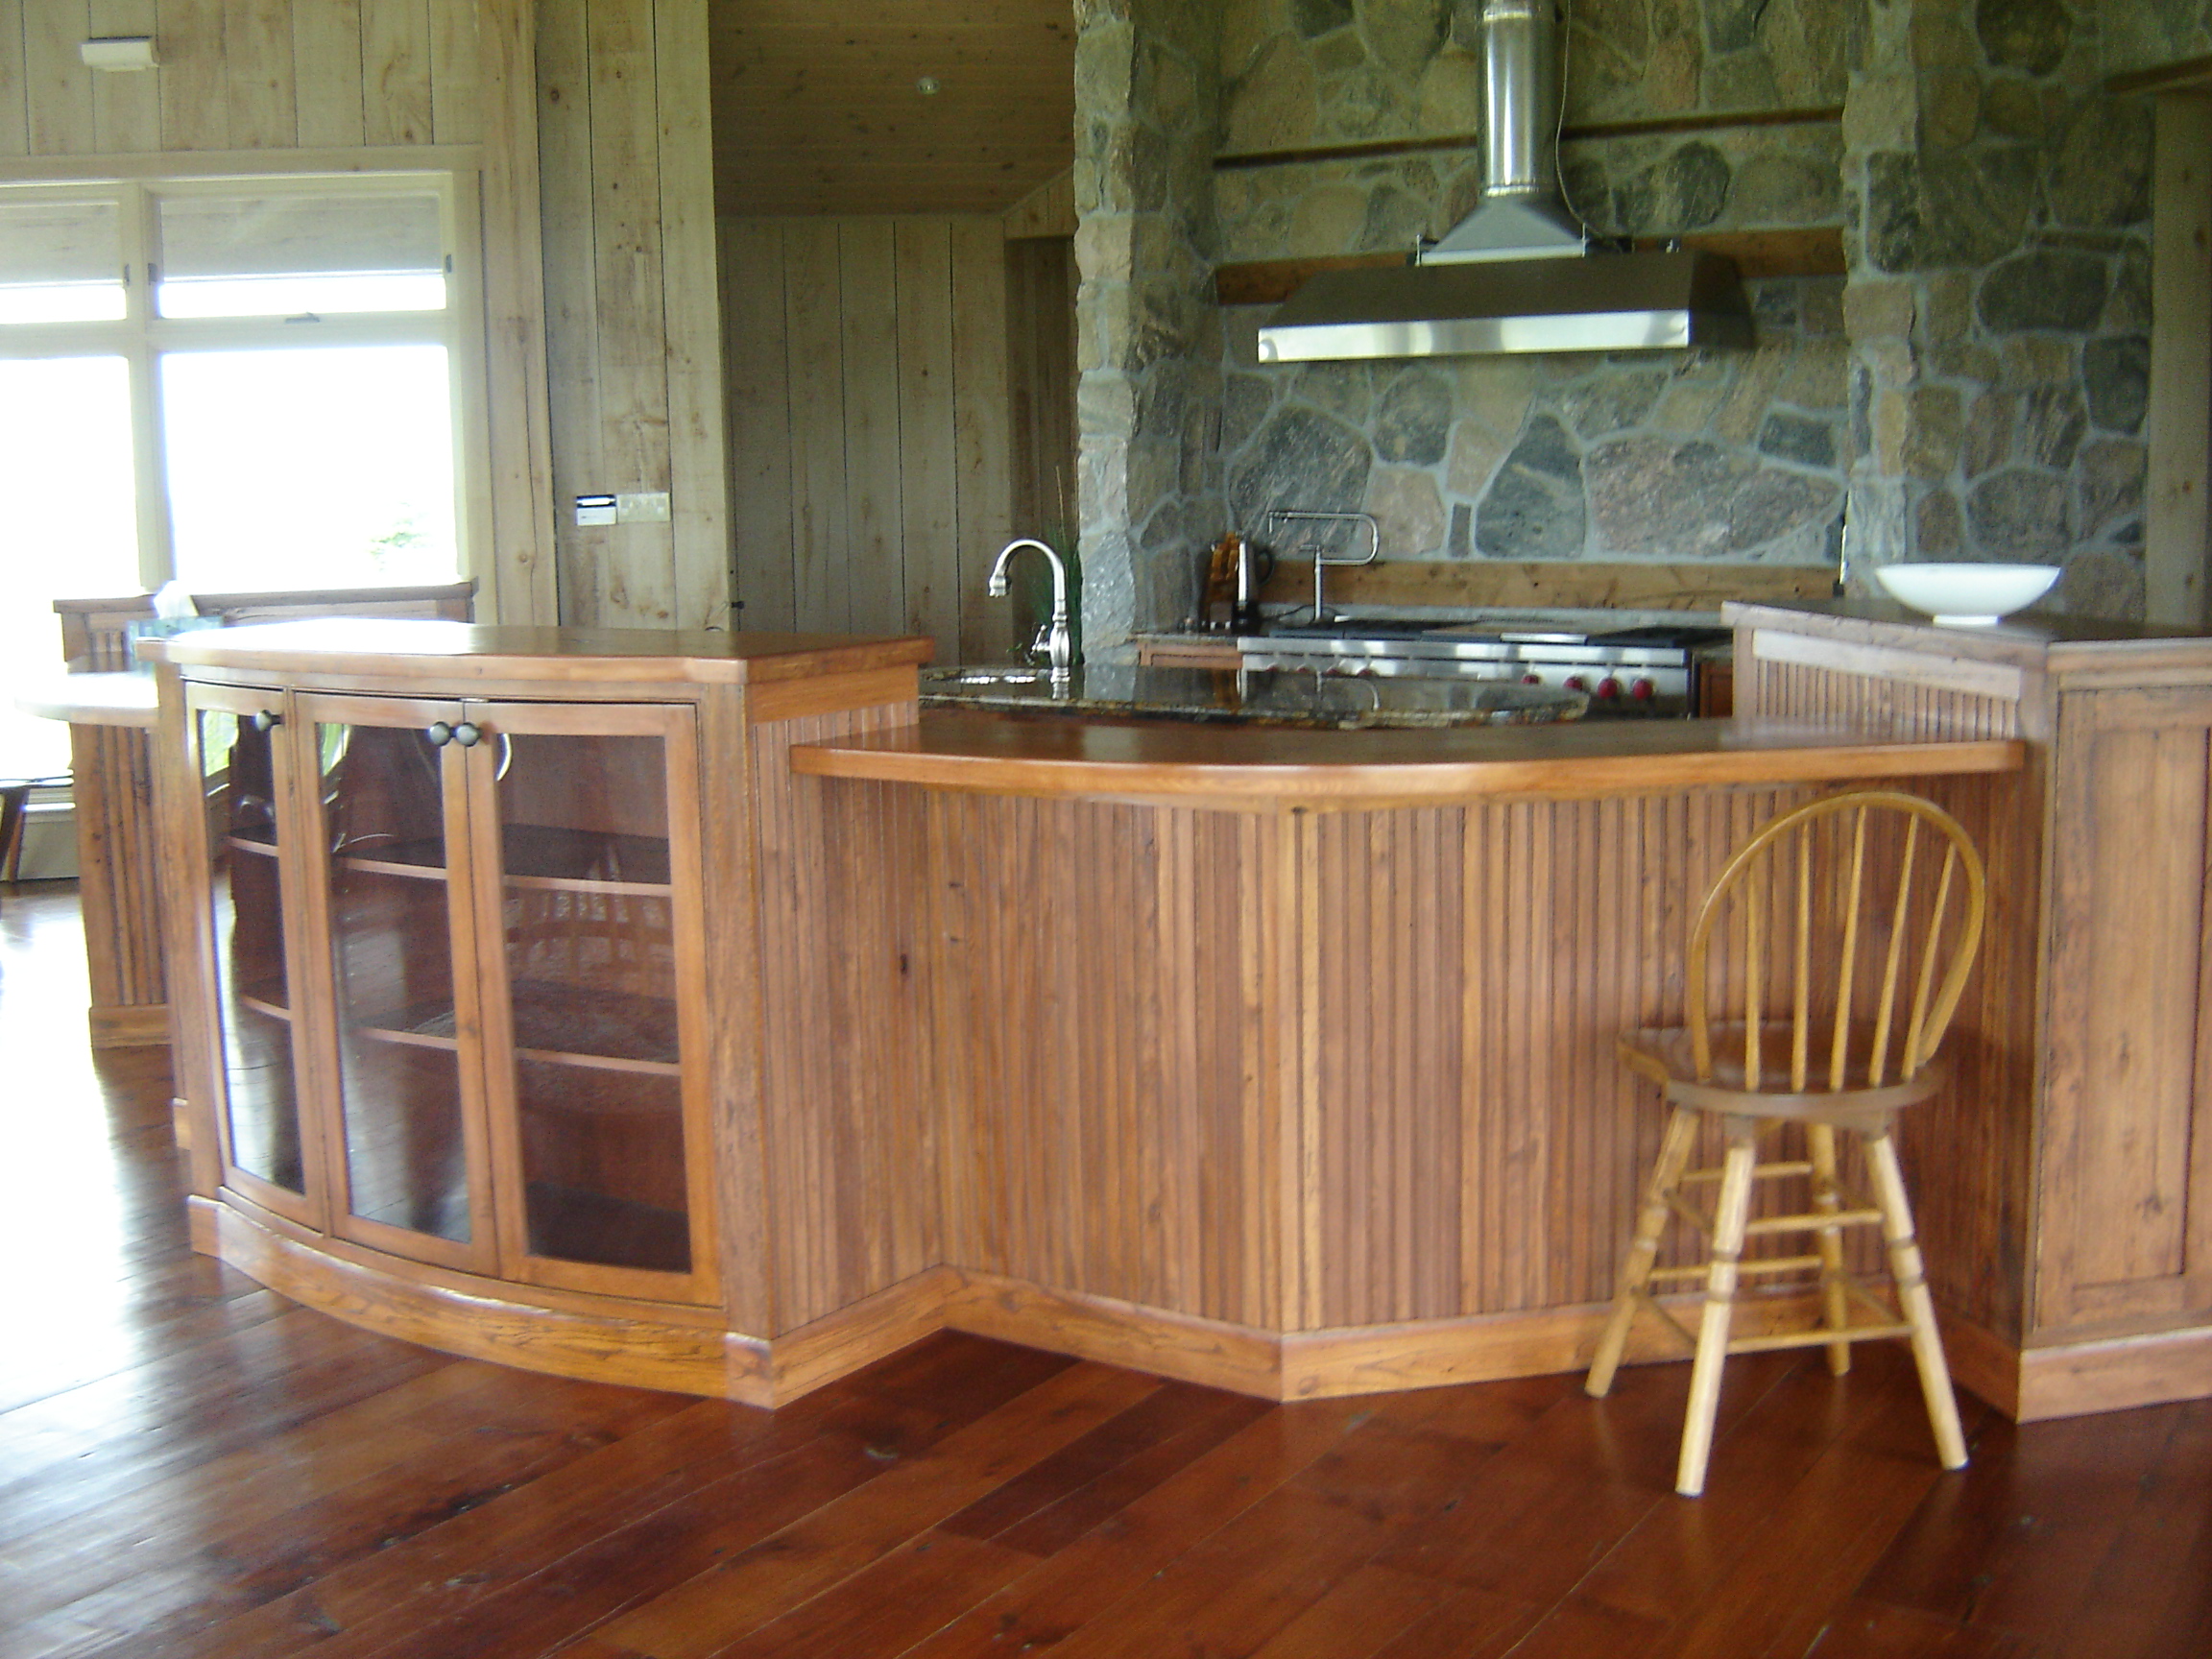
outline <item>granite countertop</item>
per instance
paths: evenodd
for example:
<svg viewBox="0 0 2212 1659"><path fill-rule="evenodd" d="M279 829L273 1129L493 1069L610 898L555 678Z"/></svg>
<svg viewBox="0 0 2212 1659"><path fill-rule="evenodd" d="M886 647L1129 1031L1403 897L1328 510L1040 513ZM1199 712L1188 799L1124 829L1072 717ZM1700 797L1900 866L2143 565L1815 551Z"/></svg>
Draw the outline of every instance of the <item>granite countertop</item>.
<svg viewBox="0 0 2212 1659"><path fill-rule="evenodd" d="M1323 675L1302 670L1222 671L1100 664L1076 668L1064 691L1056 693L1044 670L996 666L930 668L921 676L924 708L1286 726L1313 729L1442 729L1516 724L1544 724L1579 718L1589 706L1586 694L1547 687L1468 680Z"/></svg>

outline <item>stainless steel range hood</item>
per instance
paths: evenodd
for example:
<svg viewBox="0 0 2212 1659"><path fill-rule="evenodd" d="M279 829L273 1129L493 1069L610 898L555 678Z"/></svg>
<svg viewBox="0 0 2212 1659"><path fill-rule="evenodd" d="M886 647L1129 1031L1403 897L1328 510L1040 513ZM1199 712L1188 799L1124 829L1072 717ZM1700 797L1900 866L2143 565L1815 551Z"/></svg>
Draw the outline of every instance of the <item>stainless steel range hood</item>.
<svg viewBox="0 0 2212 1659"><path fill-rule="evenodd" d="M1482 149L1485 180L1479 204L1471 215L1403 269L1370 268L1328 273L1310 279L1259 331L1259 354L1262 362L1395 358L1458 354L1661 349L1751 343L1750 314L1732 260L1703 252L1627 253L1593 249L1564 202L1557 179L1555 143L1560 107L1555 0L1485 0L1482 20L1485 99Z"/></svg>

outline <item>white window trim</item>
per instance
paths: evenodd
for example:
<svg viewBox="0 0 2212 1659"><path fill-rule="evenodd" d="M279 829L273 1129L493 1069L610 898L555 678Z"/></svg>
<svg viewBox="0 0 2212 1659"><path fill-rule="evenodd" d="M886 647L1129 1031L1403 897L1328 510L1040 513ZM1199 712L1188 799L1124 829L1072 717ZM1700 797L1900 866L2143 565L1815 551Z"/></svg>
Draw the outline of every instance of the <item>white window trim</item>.
<svg viewBox="0 0 2212 1659"><path fill-rule="evenodd" d="M454 521L458 574L481 579L477 565L491 556L492 536L479 172L471 150L465 165L319 166L305 155L288 166L269 156L207 158L198 168L94 168L80 176L0 177L0 200L114 200L120 204L127 316L117 322L0 325L0 358L17 359L99 354L122 356L130 366L140 581L151 591L175 574L159 423L158 358L165 350L294 349L303 344L433 343L446 347L454 445ZM447 272L447 303L440 312L335 314L305 325L281 318L160 318L154 315L150 274L156 204L164 196L231 193L245 187L259 193L438 192ZM465 158L409 153L409 163Z"/></svg>

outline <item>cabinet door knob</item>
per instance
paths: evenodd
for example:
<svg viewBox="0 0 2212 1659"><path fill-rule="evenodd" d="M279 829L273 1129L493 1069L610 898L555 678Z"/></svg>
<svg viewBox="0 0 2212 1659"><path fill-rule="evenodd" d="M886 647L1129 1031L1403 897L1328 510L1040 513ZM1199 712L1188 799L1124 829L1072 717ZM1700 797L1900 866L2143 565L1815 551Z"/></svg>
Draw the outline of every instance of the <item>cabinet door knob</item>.
<svg viewBox="0 0 2212 1659"><path fill-rule="evenodd" d="M436 747L443 747L454 737L453 726L442 720L431 723L426 729L425 734L430 743Z"/></svg>
<svg viewBox="0 0 2212 1659"><path fill-rule="evenodd" d="M263 709L253 713L251 718L251 724L256 732L265 733L281 723L281 715L274 711Z"/></svg>
<svg viewBox="0 0 2212 1659"><path fill-rule="evenodd" d="M453 726L451 733L452 739L465 748L474 746L480 739L482 734L478 726L471 722L465 721Z"/></svg>

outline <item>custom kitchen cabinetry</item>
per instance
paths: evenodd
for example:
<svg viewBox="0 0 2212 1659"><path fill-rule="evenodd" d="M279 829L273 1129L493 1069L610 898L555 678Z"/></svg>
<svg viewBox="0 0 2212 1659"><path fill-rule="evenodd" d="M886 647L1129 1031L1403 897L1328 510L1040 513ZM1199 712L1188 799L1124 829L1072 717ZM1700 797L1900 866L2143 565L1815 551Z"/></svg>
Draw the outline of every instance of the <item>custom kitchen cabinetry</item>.
<svg viewBox="0 0 2212 1659"><path fill-rule="evenodd" d="M2079 690L2059 696L2052 805L2051 918L2038 1328L2048 1330L2212 1319L2212 974L2206 889L2212 854L2212 685Z"/></svg>
<svg viewBox="0 0 2212 1659"><path fill-rule="evenodd" d="M280 1216L381 1252L526 1284L686 1303L715 1300L713 1213L704 1076L692 1059L705 1050L693 710L684 706L422 699L194 685L185 694L207 826L195 908L206 910L223 1060L216 1089L226 1182Z"/></svg>
<svg viewBox="0 0 2212 1659"><path fill-rule="evenodd" d="M870 1097L831 1080L851 1043L880 1056L867 1024L903 977L896 939L814 956L792 931L793 893L821 886L837 859L876 846L867 825L823 815L814 786L795 794L781 757L790 741L911 721L925 640L470 628L457 623L325 622L207 632L164 644L155 747L179 1014L178 1076L193 1163L195 1244L301 1301L429 1345L557 1372L768 1402L784 1383L770 1341L813 1315L808 1295L840 1307L923 1266L903 1253L813 1243L825 1190L861 1224L912 1207L914 1081L892 1067Z"/></svg>
<svg viewBox="0 0 2212 1659"><path fill-rule="evenodd" d="M2030 615L1992 629L1934 627L1887 606L1733 607L1742 705L1754 714L1881 726L1913 737L2021 736L2031 747L2019 800L1985 820L1993 920L1955 1046L1960 1080L1905 1129L1917 1183L1916 1212L1959 1380L2024 1420L2212 1394L2212 641L2198 629Z"/></svg>

